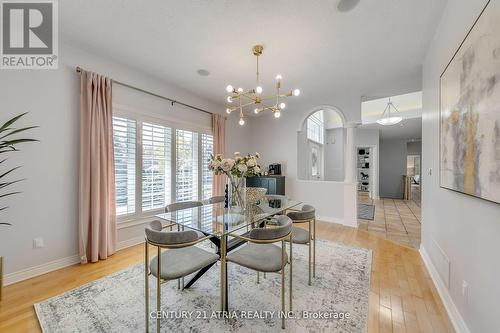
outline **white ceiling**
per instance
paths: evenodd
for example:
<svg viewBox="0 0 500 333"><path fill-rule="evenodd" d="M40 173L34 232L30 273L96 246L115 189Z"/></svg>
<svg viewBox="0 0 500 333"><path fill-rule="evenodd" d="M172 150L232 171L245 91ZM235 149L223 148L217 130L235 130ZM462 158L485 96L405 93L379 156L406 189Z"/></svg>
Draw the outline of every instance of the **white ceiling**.
<svg viewBox="0 0 500 333"><path fill-rule="evenodd" d="M409 118L421 118L422 110L422 91L416 92L389 97L394 106L402 117L406 119ZM375 99L368 101L361 102L361 118L363 124L373 123L380 119L388 104L389 98L385 98ZM395 111L391 108L391 113Z"/></svg>
<svg viewBox="0 0 500 333"><path fill-rule="evenodd" d="M387 126L380 125L376 123L370 124L365 124L360 126L360 128L367 129L378 129L380 134L380 140L397 139L405 139L409 140L420 139L422 138L422 117L415 118L405 119L400 123L395 125Z"/></svg>
<svg viewBox="0 0 500 333"><path fill-rule="evenodd" d="M386 95L418 90L421 84L421 66L424 55L444 6L446 0L361 0L354 10L342 13L337 10L337 0L302 1L298 0L183 1L165 0L138 1L134 0L75 0L60 2L60 33L62 40L93 53L112 59L189 90L195 94L223 105L226 95L225 86L230 83L236 87L250 88L255 85L255 61L250 48L259 42L265 47L261 62L262 81L270 83L263 85L265 92L272 89L271 82L277 73L283 74L283 86L301 88L301 106L317 106L324 97L339 89L351 89L360 96ZM212 74L203 77L196 72L200 69L207 69Z"/></svg>

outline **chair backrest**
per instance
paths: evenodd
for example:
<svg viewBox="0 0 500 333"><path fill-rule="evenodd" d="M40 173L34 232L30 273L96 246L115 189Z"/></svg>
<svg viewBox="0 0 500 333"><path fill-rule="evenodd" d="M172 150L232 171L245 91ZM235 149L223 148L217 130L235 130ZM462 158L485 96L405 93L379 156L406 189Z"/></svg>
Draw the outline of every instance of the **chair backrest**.
<svg viewBox="0 0 500 333"><path fill-rule="evenodd" d="M209 198L207 202L209 203L207 204L213 204L218 203L225 202L225 196L212 196L214 197Z"/></svg>
<svg viewBox="0 0 500 333"><path fill-rule="evenodd" d="M192 208L194 207L203 206L203 203L200 201L185 201L181 202L177 202L170 204L165 207L165 211L166 213L184 209Z"/></svg>
<svg viewBox="0 0 500 333"><path fill-rule="evenodd" d="M312 205L304 204L301 209L301 211L296 211L288 213L287 216L291 218L293 220L310 220L314 218L315 218L315 209Z"/></svg>
<svg viewBox="0 0 500 333"><path fill-rule="evenodd" d="M184 247L181 245L189 246L191 242L198 240L198 235L195 231L191 230L183 231L162 231L162 226L161 221L155 220L145 227L145 232L147 241L153 243L158 244L164 247Z"/></svg>
<svg viewBox="0 0 500 333"><path fill-rule="evenodd" d="M277 227L271 228L258 228L250 230L249 238L257 240L267 240L271 241L274 240L278 241L279 239L284 237L290 234L292 230L292 221L289 217L282 215L276 217L277 221Z"/></svg>

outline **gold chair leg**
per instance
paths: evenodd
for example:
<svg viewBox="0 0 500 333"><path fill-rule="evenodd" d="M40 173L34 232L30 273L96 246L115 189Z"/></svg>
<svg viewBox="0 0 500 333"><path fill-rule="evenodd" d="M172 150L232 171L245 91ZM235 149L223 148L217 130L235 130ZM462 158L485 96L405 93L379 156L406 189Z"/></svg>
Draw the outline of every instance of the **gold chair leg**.
<svg viewBox="0 0 500 333"><path fill-rule="evenodd" d="M316 220L314 217L313 222L313 275L314 279L316 277L315 273L316 263Z"/></svg>
<svg viewBox="0 0 500 333"><path fill-rule="evenodd" d="M285 243L286 242L282 241L282 257L281 262L282 260L281 277L281 297L282 317L282 329L285 329Z"/></svg>
<svg viewBox="0 0 500 333"><path fill-rule="evenodd" d="M145 331L149 333L149 264L148 243L146 240L145 245L145 265L144 269L145 273Z"/></svg>
<svg viewBox="0 0 500 333"><path fill-rule="evenodd" d="M177 287L179 291L181 287L181 280L179 279L177 279Z"/></svg>
<svg viewBox="0 0 500 333"><path fill-rule="evenodd" d="M162 248L158 247L157 262L157 268L158 266L157 275L157 320L156 318L157 326L157 333L160 333L161 303L161 249Z"/></svg>
<svg viewBox="0 0 500 333"><path fill-rule="evenodd" d="M261 283L260 282L260 273L261 272L257 271L257 284Z"/></svg>
<svg viewBox="0 0 500 333"><path fill-rule="evenodd" d="M263 277L265 280L266 276L266 272L263 273Z"/></svg>
<svg viewBox="0 0 500 333"><path fill-rule="evenodd" d="M227 278L226 265L225 263L226 259L225 260L226 252L226 237L224 234L221 238L220 254L221 266L221 277L220 281L221 283L220 287L221 299L221 311L225 311L225 301L226 297L225 292L225 282Z"/></svg>
<svg viewBox="0 0 500 333"><path fill-rule="evenodd" d="M311 256L312 258L311 252L312 248L311 244L312 242L311 237L312 239L311 226L311 221L309 221L309 237L308 248L309 252L308 255L308 275L309 273L308 281L308 285L310 286L312 285L311 278Z"/></svg>
<svg viewBox="0 0 500 333"><path fill-rule="evenodd" d="M290 242L289 240L290 248L290 252L289 256L290 260L289 267L289 276L290 274L289 281L289 295L290 301L289 299L290 304L289 305L290 311L292 311L292 280L293 276L292 265L292 255L293 257L292 248L292 239L290 235Z"/></svg>

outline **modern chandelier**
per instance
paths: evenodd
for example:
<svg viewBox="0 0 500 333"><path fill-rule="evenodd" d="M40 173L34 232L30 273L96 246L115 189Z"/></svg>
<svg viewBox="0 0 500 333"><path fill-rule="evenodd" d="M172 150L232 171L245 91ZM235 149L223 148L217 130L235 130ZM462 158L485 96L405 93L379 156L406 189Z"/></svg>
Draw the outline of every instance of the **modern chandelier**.
<svg viewBox="0 0 500 333"><path fill-rule="evenodd" d="M402 121L403 118L399 115L397 114L400 114L399 110L395 107L390 98L389 97L388 103L382 114L380 119L376 120L377 123L381 125L394 125ZM394 111L391 115L391 108L395 110Z"/></svg>
<svg viewBox="0 0 500 333"><path fill-rule="evenodd" d="M285 97L296 96L300 95L300 89L289 90L282 94L281 87L282 76L278 74L275 79L275 86L276 88L274 96L264 97L262 95L263 89L260 84L259 61L259 56L262 55L263 49L263 45L255 45L253 48L253 53L256 57L256 87L250 90L246 91L242 88L235 89L232 85L227 85L226 90L231 95L225 100L229 103L237 103L237 105L233 107L228 107L225 111L229 114L235 111L239 111L239 123L242 127L245 123L245 117L243 112L244 108L253 106L255 115L267 110L271 111L275 118L279 118L283 109L285 109L286 105L281 99ZM273 104L268 106L270 100Z"/></svg>

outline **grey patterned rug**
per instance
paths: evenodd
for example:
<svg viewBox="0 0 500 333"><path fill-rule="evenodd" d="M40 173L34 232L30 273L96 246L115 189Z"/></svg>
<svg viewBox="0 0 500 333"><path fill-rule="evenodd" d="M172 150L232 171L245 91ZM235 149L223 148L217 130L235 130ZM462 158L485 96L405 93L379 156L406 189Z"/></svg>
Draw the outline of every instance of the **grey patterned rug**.
<svg viewBox="0 0 500 333"><path fill-rule="evenodd" d="M370 220L374 220L375 205L362 204L358 204L358 218L361 219Z"/></svg>
<svg viewBox="0 0 500 333"><path fill-rule="evenodd" d="M372 255L371 250L350 247L336 243L318 240L316 276L311 287L307 285L307 246L294 245L293 280L293 317L286 321L286 332L366 332ZM162 309L164 318L161 323L161 332L281 332L281 321L277 316L280 310L280 275L268 274L264 280L261 273L260 284L256 284L256 273L245 268L229 263L228 267L230 287L229 297L229 318L218 318L219 302L219 280L220 266L214 266L189 289L179 291L175 281L162 284ZM143 264L140 264L36 304L35 309L43 332L144 332L144 283ZM150 311L155 311L155 280L151 276ZM151 320L150 331L156 331L155 321ZM288 309L288 291L286 304Z"/></svg>

